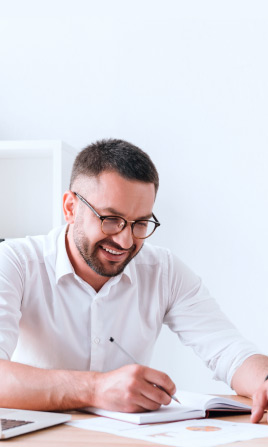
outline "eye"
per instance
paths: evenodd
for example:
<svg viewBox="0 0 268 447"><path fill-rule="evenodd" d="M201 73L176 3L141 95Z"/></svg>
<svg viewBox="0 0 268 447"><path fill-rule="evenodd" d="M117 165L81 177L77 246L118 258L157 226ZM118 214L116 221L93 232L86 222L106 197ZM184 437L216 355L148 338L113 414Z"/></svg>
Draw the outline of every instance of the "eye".
<svg viewBox="0 0 268 447"><path fill-rule="evenodd" d="M112 217L113 216L109 217L105 217L105 221L110 222L117 224L121 224L119 223L123 222L121 218L114 216L116 217Z"/></svg>
<svg viewBox="0 0 268 447"><path fill-rule="evenodd" d="M148 224L148 221L137 221L135 225L141 228L147 228Z"/></svg>
<svg viewBox="0 0 268 447"><path fill-rule="evenodd" d="M123 229L125 224L124 220L119 217L114 216L116 217L110 216L112 217L105 217L105 218L103 222L103 229L110 232L113 231L117 232L122 230Z"/></svg>

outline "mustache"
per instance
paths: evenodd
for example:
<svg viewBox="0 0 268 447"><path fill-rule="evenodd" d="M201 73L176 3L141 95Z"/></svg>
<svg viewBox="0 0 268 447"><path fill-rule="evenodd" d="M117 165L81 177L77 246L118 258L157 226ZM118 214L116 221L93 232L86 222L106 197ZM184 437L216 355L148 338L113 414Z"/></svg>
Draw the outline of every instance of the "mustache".
<svg viewBox="0 0 268 447"><path fill-rule="evenodd" d="M134 243L130 248L126 248L122 247L118 244L108 238L105 238L97 243L98 246L101 246L106 243L110 246L109 247L113 248L116 250L122 251L126 251L130 253L136 250L136 246Z"/></svg>

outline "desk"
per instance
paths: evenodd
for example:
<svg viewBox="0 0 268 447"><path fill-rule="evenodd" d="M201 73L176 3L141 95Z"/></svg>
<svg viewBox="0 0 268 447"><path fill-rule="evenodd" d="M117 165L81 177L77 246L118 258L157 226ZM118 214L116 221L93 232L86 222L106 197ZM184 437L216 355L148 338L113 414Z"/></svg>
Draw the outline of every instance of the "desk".
<svg viewBox="0 0 268 447"><path fill-rule="evenodd" d="M95 447L150 447L162 446L159 444L155 444L139 440L120 437L107 433L95 432L64 425L57 426L9 439L1 441L1 447L5 445L20 447L86 447L90 446ZM223 446L234 447L263 447L268 445L268 438L263 438L236 443L226 444ZM238 416L219 417L218 419L245 423L250 421L250 415L242 415ZM96 417L88 414L72 412L72 420L81 419ZM248 403L249 399L242 398L235 396L228 396L228 397ZM263 420L263 424L266 420L266 415Z"/></svg>

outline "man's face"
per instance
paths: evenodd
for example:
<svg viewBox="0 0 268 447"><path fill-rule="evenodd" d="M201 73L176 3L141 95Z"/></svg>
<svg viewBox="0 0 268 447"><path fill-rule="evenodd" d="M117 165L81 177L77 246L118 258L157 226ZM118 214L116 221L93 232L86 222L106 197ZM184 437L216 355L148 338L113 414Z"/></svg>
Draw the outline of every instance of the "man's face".
<svg viewBox="0 0 268 447"><path fill-rule="evenodd" d="M121 232L115 235L105 235L101 229L101 220L82 202L76 196L76 212L73 230L73 237L75 245L80 255L92 270L101 276L110 277L115 276L122 272L131 259L137 254L142 247L144 240L133 238L130 224ZM153 206L155 198L155 186L151 183L145 183L138 181L134 181L125 179L115 172L105 172L96 178L90 178L84 179L73 186L73 190L85 198L101 216L110 215L120 216L128 220L148 219L151 218Z"/></svg>

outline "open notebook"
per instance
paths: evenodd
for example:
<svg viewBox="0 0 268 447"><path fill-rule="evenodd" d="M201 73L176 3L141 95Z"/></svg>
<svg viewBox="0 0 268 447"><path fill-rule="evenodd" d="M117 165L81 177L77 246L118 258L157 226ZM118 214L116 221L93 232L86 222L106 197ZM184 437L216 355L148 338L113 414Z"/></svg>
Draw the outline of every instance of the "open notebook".
<svg viewBox="0 0 268 447"><path fill-rule="evenodd" d="M177 391L176 395L182 404L179 404L173 401L167 406L163 406L158 410L139 413L127 413L104 410L93 407L88 407L81 409L84 411L111 418L134 423L137 424L144 424L166 422L200 418L204 418L208 415L209 411L230 412L241 412L250 413L251 407L247 405L228 398L209 395L198 394L185 391Z"/></svg>
<svg viewBox="0 0 268 447"><path fill-rule="evenodd" d="M51 426L63 423L71 420L71 416L67 414L55 413L36 411L23 410L0 408L0 439L4 439L16 436Z"/></svg>

